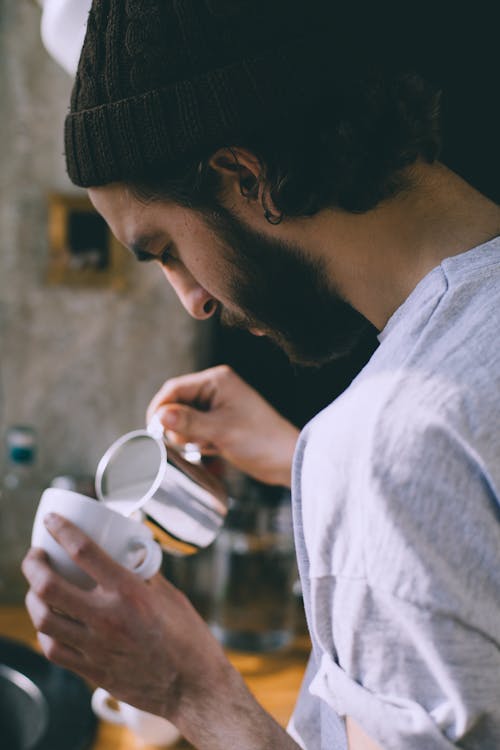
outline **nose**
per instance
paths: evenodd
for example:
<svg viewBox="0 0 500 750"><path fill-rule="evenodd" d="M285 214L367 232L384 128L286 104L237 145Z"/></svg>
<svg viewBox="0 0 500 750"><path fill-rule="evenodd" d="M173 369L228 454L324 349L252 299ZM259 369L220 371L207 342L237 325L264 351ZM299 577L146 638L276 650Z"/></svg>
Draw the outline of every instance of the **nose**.
<svg viewBox="0 0 500 750"><path fill-rule="evenodd" d="M217 300L204 289L185 269L182 273L174 270L163 267L162 271L175 292L181 303L188 313L194 318L200 320L210 319L217 309Z"/></svg>

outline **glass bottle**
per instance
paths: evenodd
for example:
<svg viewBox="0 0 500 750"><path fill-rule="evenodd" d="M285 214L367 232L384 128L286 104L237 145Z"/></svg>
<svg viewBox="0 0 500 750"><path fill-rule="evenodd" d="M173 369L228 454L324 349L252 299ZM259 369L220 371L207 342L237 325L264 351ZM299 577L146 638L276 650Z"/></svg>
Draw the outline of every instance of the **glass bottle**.
<svg viewBox="0 0 500 750"><path fill-rule="evenodd" d="M286 646L295 635L295 597L293 589L297 574L292 523L290 493L286 489L265 486L247 478L244 492L240 495L229 512L225 526L213 544L211 606L208 620L213 633L224 646L238 650L253 652L271 651Z"/></svg>
<svg viewBox="0 0 500 750"><path fill-rule="evenodd" d="M8 429L6 437L6 458L0 492L0 599L4 602L16 602L22 600L26 587L20 568L22 560L30 544L31 530L35 507L38 502L41 489L37 480L36 466L37 443L35 430L31 426L15 425Z"/></svg>

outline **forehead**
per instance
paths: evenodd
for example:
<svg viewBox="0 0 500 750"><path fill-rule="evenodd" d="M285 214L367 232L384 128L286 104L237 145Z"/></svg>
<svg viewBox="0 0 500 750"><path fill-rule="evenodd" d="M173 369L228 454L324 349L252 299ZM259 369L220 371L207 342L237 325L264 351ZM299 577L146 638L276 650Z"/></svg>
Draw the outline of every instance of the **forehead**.
<svg viewBox="0 0 500 750"><path fill-rule="evenodd" d="M154 212L155 204L148 205L140 201L132 192L128 186L120 183L112 184L95 188L89 188L88 193L90 199L95 208L104 218L117 238L126 245L139 230L144 223L149 223Z"/></svg>
<svg viewBox="0 0 500 750"><path fill-rule="evenodd" d="M95 208L105 220L113 233L118 240L129 247L133 244L136 237L142 234L162 231L167 233L195 218L189 210L168 201L154 201L148 203L137 198L129 186L122 183L115 183L101 187L88 189L89 197Z"/></svg>

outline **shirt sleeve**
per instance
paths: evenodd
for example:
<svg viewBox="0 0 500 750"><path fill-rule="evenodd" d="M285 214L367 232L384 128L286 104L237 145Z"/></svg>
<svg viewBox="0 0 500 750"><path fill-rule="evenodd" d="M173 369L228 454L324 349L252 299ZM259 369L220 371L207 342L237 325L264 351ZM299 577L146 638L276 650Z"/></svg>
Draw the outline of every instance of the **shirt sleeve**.
<svg viewBox="0 0 500 750"><path fill-rule="evenodd" d="M330 636L317 632L316 636L322 646L318 669L308 689L341 717L350 716L385 750L449 750L458 746L470 750L493 750L500 747L499 721L500 689L500 653L497 646L483 635L447 615L423 609L384 592L374 590L361 581L325 577L311 581L314 602L323 609L332 599L345 604L335 615Z"/></svg>
<svg viewBox="0 0 500 750"><path fill-rule="evenodd" d="M480 444L464 432L454 430L431 414L420 414L418 419L402 419L399 425L380 423L371 458L355 488L364 495L350 526L363 528L356 556L363 559L362 575L346 576L337 557L327 557L323 543L322 570L328 574L311 577L311 618L314 640L320 644L320 663L309 690L342 716L349 715L385 750L448 750L454 746L469 750L492 750L500 748L500 602L498 498L481 457ZM343 531L341 526L332 530L332 550ZM345 502L354 506L354 499L346 497Z"/></svg>

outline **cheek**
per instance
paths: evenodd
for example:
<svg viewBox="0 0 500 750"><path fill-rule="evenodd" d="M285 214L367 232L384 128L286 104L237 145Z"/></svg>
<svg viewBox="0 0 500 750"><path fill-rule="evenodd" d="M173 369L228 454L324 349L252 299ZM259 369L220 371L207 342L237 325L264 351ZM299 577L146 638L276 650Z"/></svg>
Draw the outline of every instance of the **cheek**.
<svg viewBox="0 0 500 750"><path fill-rule="evenodd" d="M185 265L186 269L202 286L216 290L224 286L224 280L230 270L230 266L227 260L227 250L222 239L218 237L216 233L205 225L201 218L197 221L186 224L175 240L180 252L181 261Z"/></svg>
<svg viewBox="0 0 500 750"><path fill-rule="evenodd" d="M231 303L231 286L228 282L231 274L231 269L228 264L224 262L216 248L206 246L205 250L194 253L190 256L185 266L181 261L176 261L170 266L165 267L164 272L166 277L172 284L182 282L199 286L208 294L223 304Z"/></svg>

